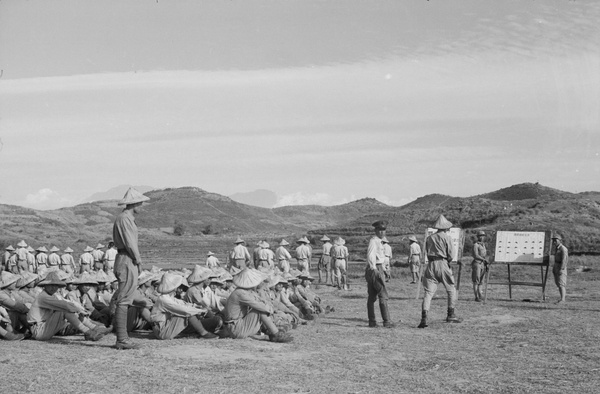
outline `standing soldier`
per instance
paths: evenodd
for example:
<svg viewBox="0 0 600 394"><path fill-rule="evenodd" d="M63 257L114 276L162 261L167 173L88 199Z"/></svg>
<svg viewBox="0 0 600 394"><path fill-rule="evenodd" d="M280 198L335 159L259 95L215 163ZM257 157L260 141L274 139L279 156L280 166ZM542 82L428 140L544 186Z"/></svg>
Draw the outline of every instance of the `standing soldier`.
<svg viewBox="0 0 600 394"><path fill-rule="evenodd" d="M211 269L215 268L220 267L220 263L218 259L213 252L210 251L207 253L206 266L207 267Z"/></svg>
<svg viewBox="0 0 600 394"><path fill-rule="evenodd" d="M384 251L384 261L383 266L384 272L386 279L386 283L387 281L388 283L391 278L391 269L392 253L392 249L387 238L388 237L383 237L382 239Z"/></svg>
<svg viewBox="0 0 600 394"><path fill-rule="evenodd" d="M107 251L104 253L103 263L104 261L104 269L106 273L113 272L114 268L115 259L118 252L115 246L113 241L108 242L108 247Z"/></svg>
<svg viewBox="0 0 600 394"><path fill-rule="evenodd" d="M91 268L94 263L94 259L91 253L94 249L89 246L86 246L85 250L84 248L84 253L80 255L79 261L80 273L81 274L85 272L92 272Z"/></svg>
<svg viewBox="0 0 600 394"><path fill-rule="evenodd" d="M292 258L289 252L285 247L290 244L283 238L280 242L278 247L275 252L275 258L278 263L279 269L284 273L289 273L290 267L289 262Z"/></svg>
<svg viewBox="0 0 600 394"><path fill-rule="evenodd" d="M388 222L383 219L372 224L374 228L375 235L370 239L367 254L367 265L365 273L368 293L367 307L369 327L377 327L375 315L374 303L378 299L384 327L393 329L394 325L390 319L388 304L388 295L385 283L385 275L383 270L384 254L384 250L382 240L385 235Z"/></svg>
<svg viewBox="0 0 600 394"><path fill-rule="evenodd" d="M236 246L233 249L230 256L232 266L238 269L242 270L248 266L252 259L248 250L244 244L246 242L238 236L237 240L235 242Z"/></svg>
<svg viewBox="0 0 600 394"><path fill-rule="evenodd" d="M310 262L312 255L310 247L307 245L311 242L304 236L297 241L300 245L296 249L296 258L298 265L298 270L304 273L308 273L310 268Z"/></svg>
<svg viewBox="0 0 600 394"><path fill-rule="evenodd" d="M260 259L259 254L262 248L262 243L264 242L263 240L259 240L256 244L255 246L257 246L253 249L252 258L252 265L256 268L258 268Z"/></svg>
<svg viewBox="0 0 600 394"><path fill-rule="evenodd" d="M438 231L430 236L426 240L425 247L428 260L429 261L423 277L423 284L425 293L422 305L422 317L418 328L424 328L428 326L427 321L427 316L431 301L436 291L439 282L443 283L448 295L448 308L446 321L450 323L460 323L461 320L455 316L456 291L454 277L449 265L452 260L453 253L452 240L447 232L453 225L441 214L433 226Z"/></svg>
<svg viewBox="0 0 600 394"><path fill-rule="evenodd" d="M409 238L410 246L408 261L411 270L412 278L411 284L415 284L420 278L420 269L421 249L415 236L411 235Z"/></svg>
<svg viewBox="0 0 600 394"><path fill-rule="evenodd" d="M129 340L127 329L128 308L133 303L135 291L138 287L137 282L140 267L142 263L138 247L138 232L134 215L138 213L143 202L150 199L131 187L130 187L118 205L125 205L123 212L118 215L113 226L113 239L118 252L115 260L114 273L118 281L118 287L113 296L112 301L116 307L114 322L117 339L115 347L119 349L136 349L140 347Z"/></svg>
<svg viewBox="0 0 600 394"><path fill-rule="evenodd" d="M21 240L17 245L18 247L15 253L17 258L16 257L17 263L15 267L13 265L11 273L18 274L24 271L27 271L27 253L28 255L27 246L28 246L24 240Z"/></svg>
<svg viewBox="0 0 600 394"><path fill-rule="evenodd" d="M333 267L332 268L336 274L334 276L337 284L337 288L340 289L348 290L347 279L347 260L349 255L347 247L345 247L345 240L339 236L335 241L330 251L333 262Z"/></svg>
<svg viewBox="0 0 600 394"><path fill-rule="evenodd" d="M47 262L48 256L46 252L48 251L46 247L45 246L41 246L36 249L38 253L36 255L36 270L33 272L43 274L47 269ZM42 267L41 269L39 268Z"/></svg>
<svg viewBox="0 0 600 394"><path fill-rule="evenodd" d="M484 242L485 236L485 231L477 231L477 242L473 246L472 276L473 288L476 302L480 302L484 299L481 293L481 287L488 263L486 247Z"/></svg>
<svg viewBox="0 0 600 394"><path fill-rule="evenodd" d="M61 255L61 262L60 269L69 274L73 274L75 271L75 263L74 259L72 255L73 250L69 247L68 247L64 250L64 254Z"/></svg>
<svg viewBox="0 0 600 394"><path fill-rule="evenodd" d="M255 264L257 269L262 267L270 269L274 269L274 254L269 245L266 241L261 241L261 248L258 253L258 260Z"/></svg>
<svg viewBox="0 0 600 394"><path fill-rule="evenodd" d="M91 253L94 259L93 270L96 271L100 271L104 270L104 253L101 249L105 247L103 244L99 243L96 247Z"/></svg>
<svg viewBox="0 0 600 394"><path fill-rule="evenodd" d="M329 242L330 238L325 234L320 240L324 242L322 246L322 254L319 260L318 265L318 283L322 283L322 271L325 270L325 284L330 285L330 279L332 267L331 264L331 249L333 245Z"/></svg>
<svg viewBox="0 0 600 394"><path fill-rule="evenodd" d="M9 246L5 248L5 251L2 257L2 267L0 267L0 271L4 270L9 271L10 271L8 264L11 256L15 250L13 246L9 244Z"/></svg>
<svg viewBox="0 0 600 394"><path fill-rule="evenodd" d="M568 254L568 250L562 242L562 239L560 235L554 235L552 238L555 251L553 270L554 279L557 286L559 290L560 295L560 299L555 303L558 304L566 301L567 266L569 258Z"/></svg>
<svg viewBox="0 0 600 394"><path fill-rule="evenodd" d="M60 256L55 252L57 252L61 250L55 246L53 246L50 250L49 249L50 253L48 256L48 267L49 271L58 270L61 262Z"/></svg>
<svg viewBox="0 0 600 394"><path fill-rule="evenodd" d="M35 250L30 246L28 246L27 249L28 252L27 257L27 267L28 265L27 271L34 273L37 272L36 262L36 258L34 254ZM20 273L23 274L23 272Z"/></svg>

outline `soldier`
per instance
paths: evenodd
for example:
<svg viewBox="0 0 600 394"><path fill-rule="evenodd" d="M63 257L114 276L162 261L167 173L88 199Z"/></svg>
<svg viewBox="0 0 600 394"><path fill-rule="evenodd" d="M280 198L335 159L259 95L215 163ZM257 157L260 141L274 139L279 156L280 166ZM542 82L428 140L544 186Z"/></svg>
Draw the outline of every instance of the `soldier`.
<svg viewBox="0 0 600 394"><path fill-rule="evenodd" d="M93 270L96 271L104 270L104 251L102 250L105 246L103 244L99 243L98 244L95 248L91 253L94 259Z"/></svg>
<svg viewBox="0 0 600 394"><path fill-rule="evenodd" d="M330 284L331 270L332 270L331 261L331 256L330 252L333 245L329 242L330 238L326 235L325 235L320 239L323 243L322 248L322 254L319 260L318 265L318 283L322 283L322 271L325 271L325 284Z"/></svg>
<svg viewBox="0 0 600 394"><path fill-rule="evenodd" d="M116 307L114 322L117 339L115 349L138 349L138 345L130 341L127 332L127 322L128 308L133 303L135 291L138 287L137 282L140 267L142 263L138 247L138 232L134 216L140 212L142 203L150 199L131 187L130 187L118 205L125 205L124 210L117 216L113 228L113 239L118 252L115 260L114 273L118 281L118 287L113 297L113 302Z"/></svg>
<svg viewBox="0 0 600 394"><path fill-rule="evenodd" d="M79 259L80 273L81 274L85 272L90 272L92 271L92 267L94 263L94 259L91 253L94 249L87 245L85 249L83 255L82 253Z"/></svg>
<svg viewBox="0 0 600 394"><path fill-rule="evenodd" d="M215 268L220 267L220 263L218 259L213 252L210 251L207 253L206 266L207 267L211 269Z"/></svg>
<svg viewBox="0 0 600 394"><path fill-rule="evenodd" d="M483 302L483 297L481 293L481 287L488 263L486 247L484 242L485 236L485 231L477 231L477 242L473 246L472 276L473 288L476 302Z"/></svg>
<svg viewBox="0 0 600 394"><path fill-rule="evenodd" d="M245 245L244 246L245 241L239 237L235 242L236 245L233 249L230 256L232 266L240 270L245 268L248 266L252 259L248 250Z"/></svg>
<svg viewBox="0 0 600 394"><path fill-rule="evenodd" d="M279 269L284 273L288 273L290 269L290 265L289 262L292 258L289 251L284 247L290 245L284 238L280 242L278 247L275 252L275 258L278 263Z"/></svg>
<svg viewBox="0 0 600 394"><path fill-rule="evenodd" d="M38 253L36 255L36 268L35 272L39 274L43 274L47 269L47 264L48 256L46 252L48 252L47 248L45 246L41 246L36 249Z"/></svg>
<svg viewBox="0 0 600 394"><path fill-rule="evenodd" d="M104 269L106 273L113 272L114 268L115 259L118 252L115 246L113 241L108 242L108 248L104 254L103 260L104 264Z"/></svg>
<svg viewBox="0 0 600 394"><path fill-rule="evenodd" d="M0 267L0 271L4 270L9 271L10 271L8 263L11 256L14 252L15 250L13 246L9 245L10 246L6 247L2 257L2 267Z"/></svg>
<svg viewBox="0 0 600 394"><path fill-rule="evenodd" d="M269 245L266 241L261 241L261 248L258 254L258 262L255 262L257 269L262 267L269 269L274 269L274 254Z"/></svg>
<svg viewBox="0 0 600 394"><path fill-rule="evenodd" d="M304 236L295 242L300 244L296 249L296 258L298 265L298 269L302 272L309 272L310 266L310 262L312 255L311 250L308 245L311 242Z"/></svg>
<svg viewBox="0 0 600 394"><path fill-rule="evenodd" d="M332 270L334 270L334 277L337 284L337 288L346 290L348 289L347 280L347 262L349 254L346 246L345 248L345 240L339 236L334 242L334 244L330 250L333 261L333 265Z"/></svg>
<svg viewBox="0 0 600 394"><path fill-rule="evenodd" d="M411 235L409 238L410 245L409 250L408 262L411 270L412 278L411 284L415 284L420 278L420 269L421 249L417 240L415 236Z"/></svg>
<svg viewBox="0 0 600 394"><path fill-rule="evenodd" d="M60 269L69 274L73 274L76 270L75 263L74 259L72 255L73 250L69 247L67 247L64 251L64 252L61 256L61 260Z"/></svg>
<svg viewBox="0 0 600 394"><path fill-rule="evenodd" d="M33 272L31 273L37 272L36 262L36 258L34 252L36 251L30 246L28 246L27 249L28 252L26 260L27 262L27 270L20 273L22 274L25 272Z"/></svg>
<svg viewBox="0 0 600 394"><path fill-rule="evenodd" d="M27 247L27 243L22 239L17 245L18 247L16 251L15 250L17 265L11 267L11 272L15 274L19 274L21 272L27 271L27 253L28 255Z"/></svg>
<svg viewBox="0 0 600 394"><path fill-rule="evenodd" d="M556 305L567 301L566 300L567 267L569 258L568 249L567 249L562 242L562 237L556 234L552 238L555 251L553 270L553 274L555 282L559 290L560 298L556 303Z"/></svg>
<svg viewBox="0 0 600 394"><path fill-rule="evenodd" d="M61 251L58 247L54 246L49 250L50 254L48 256L48 262L47 260L49 270L58 270L61 262L61 259L59 255L55 252Z"/></svg>
<svg viewBox="0 0 600 394"><path fill-rule="evenodd" d="M383 269L383 263L385 258L383 244L382 240L386 233L388 222L383 219L372 224L374 228L375 235L370 239L367 254L367 264L365 274L367 285L368 294L367 307L369 327L377 327L374 306L375 301L378 299L384 327L391 328L395 326L391 321L388 306L388 295L385 283L385 275Z"/></svg>
<svg viewBox="0 0 600 394"><path fill-rule="evenodd" d="M446 321L450 323L459 323L462 321L455 316L455 310L456 296L455 283L452 271L449 266L453 255L452 240L447 232L452 227L452 223L447 220L443 215L440 215L433 226L438 231L430 236L426 239L425 247L428 259L428 264L423 277L423 284L425 293L422 305L422 317L418 328L424 328L428 326L427 321L427 317L430 306L431 300L437 289L437 284L440 282L444 285L448 295L448 311Z"/></svg>

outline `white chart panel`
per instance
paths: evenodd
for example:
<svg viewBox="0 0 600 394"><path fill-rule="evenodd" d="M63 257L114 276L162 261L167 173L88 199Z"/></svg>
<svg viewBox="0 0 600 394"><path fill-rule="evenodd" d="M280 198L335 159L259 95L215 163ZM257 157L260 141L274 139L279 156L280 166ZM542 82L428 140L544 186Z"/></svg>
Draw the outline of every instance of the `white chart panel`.
<svg viewBox="0 0 600 394"><path fill-rule="evenodd" d="M498 231L496 235L495 257L495 261L504 262L522 262L543 263L544 244L545 232L539 232L502 231Z"/></svg>

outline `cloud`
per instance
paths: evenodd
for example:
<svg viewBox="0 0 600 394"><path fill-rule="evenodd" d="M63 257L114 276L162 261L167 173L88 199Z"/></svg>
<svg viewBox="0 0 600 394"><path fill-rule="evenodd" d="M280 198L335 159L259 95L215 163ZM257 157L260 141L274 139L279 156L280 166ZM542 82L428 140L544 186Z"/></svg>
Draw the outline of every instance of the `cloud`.
<svg viewBox="0 0 600 394"><path fill-rule="evenodd" d="M35 209L55 209L68 206L72 206L75 202L72 200L61 196L59 193L48 188L43 188L32 194L27 195L24 202L19 205Z"/></svg>
<svg viewBox="0 0 600 394"><path fill-rule="evenodd" d="M326 193L321 193L307 194L300 192L289 194L283 196L279 196L274 208L279 207L285 206L300 205L321 205L325 206L334 205L332 196Z"/></svg>

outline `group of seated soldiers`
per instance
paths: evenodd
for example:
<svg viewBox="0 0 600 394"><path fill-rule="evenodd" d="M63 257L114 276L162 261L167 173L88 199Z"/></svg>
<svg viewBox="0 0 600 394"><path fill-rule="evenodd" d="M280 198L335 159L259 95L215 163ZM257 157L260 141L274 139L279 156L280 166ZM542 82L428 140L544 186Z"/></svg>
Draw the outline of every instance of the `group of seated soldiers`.
<svg viewBox="0 0 600 394"><path fill-rule="evenodd" d="M196 265L192 271L186 269L166 272L156 267L142 271L138 278L138 287L128 313L128 331L152 330L157 339L171 339L179 335L192 334L204 338L241 338L250 337L278 342L290 342L292 338L289 331L316 318L323 311L320 297L311 290L311 274L293 269L288 272L265 268L223 269L219 265L211 267ZM33 339L46 340L56 335L72 335L82 332L86 340L96 341L111 332L115 305L110 301L119 283L113 273L100 270L75 274L52 268L40 274L27 271L16 274L6 271L1 272L0 293L0 337L9 340ZM327 306L325 312L334 311Z"/></svg>

